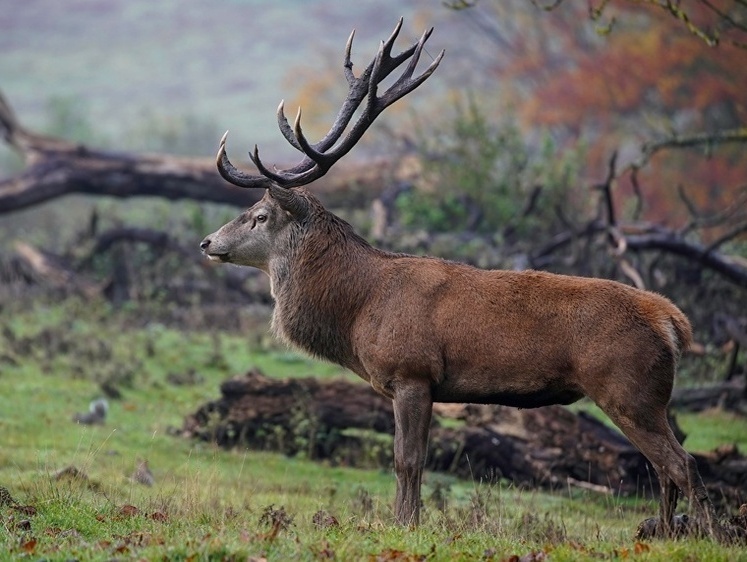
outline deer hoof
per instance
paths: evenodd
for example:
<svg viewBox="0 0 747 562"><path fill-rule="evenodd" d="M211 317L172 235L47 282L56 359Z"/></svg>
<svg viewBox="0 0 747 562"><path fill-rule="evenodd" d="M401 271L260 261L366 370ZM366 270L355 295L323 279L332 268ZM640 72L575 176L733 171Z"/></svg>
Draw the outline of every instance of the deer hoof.
<svg viewBox="0 0 747 562"><path fill-rule="evenodd" d="M697 529L695 521L686 514L682 514L673 516L671 524L671 528L669 528L657 517L648 518L641 523L636 530L635 537L638 540L665 539L680 538L692 535Z"/></svg>

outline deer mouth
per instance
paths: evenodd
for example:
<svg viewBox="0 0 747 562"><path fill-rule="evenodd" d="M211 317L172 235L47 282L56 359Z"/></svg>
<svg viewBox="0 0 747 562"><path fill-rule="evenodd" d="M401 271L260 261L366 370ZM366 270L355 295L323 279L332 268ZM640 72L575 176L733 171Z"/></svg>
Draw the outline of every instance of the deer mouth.
<svg viewBox="0 0 747 562"><path fill-rule="evenodd" d="M212 261L224 262L228 262L229 261L229 257L228 253L207 253L206 256Z"/></svg>

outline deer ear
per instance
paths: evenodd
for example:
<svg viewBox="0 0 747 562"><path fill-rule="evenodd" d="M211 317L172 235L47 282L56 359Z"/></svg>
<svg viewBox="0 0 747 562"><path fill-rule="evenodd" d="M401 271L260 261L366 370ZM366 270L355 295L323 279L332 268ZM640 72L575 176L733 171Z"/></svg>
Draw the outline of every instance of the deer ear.
<svg viewBox="0 0 747 562"><path fill-rule="evenodd" d="M268 189L270 196L278 202L282 208L299 220L305 218L309 212L309 206L307 201L296 193L292 188L283 188L273 184Z"/></svg>

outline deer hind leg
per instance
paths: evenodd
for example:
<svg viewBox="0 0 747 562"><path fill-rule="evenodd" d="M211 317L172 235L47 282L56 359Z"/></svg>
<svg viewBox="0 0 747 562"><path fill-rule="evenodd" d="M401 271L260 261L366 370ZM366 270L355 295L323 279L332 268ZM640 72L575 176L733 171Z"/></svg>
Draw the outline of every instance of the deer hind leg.
<svg viewBox="0 0 747 562"><path fill-rule="evenodd" d="M673 518L677 500L678 489L689 498L690 504L702 518L708 532L713 532L713 508L698 470L695 459L685 451L676 439L668 422L665 405L660 404L655 406L642 400L635 407L629 404L622 408L602 407L613 421L654 466L661 485L660 512L659 528L656 533L665 536L672 536L674 531Z"/></svg>
<svg viewBox="0 0 747 562"><path fill-rule="evenodd" d="M432 409L430 382L426 380L409 379L398 383L395 390L393 402L395 422L394 461L397 486L395 509L397 523L401 525L413 526L419 523L421 481L426 455Z"/></svg>
<svg viewBox="0 0 747 562"><path fill-rule="evenodd" d="M672 536L675 534L674 523L674 518L679 492L678 488L674 481L665 473L661 471L657 471L657 475L660 483L660 487L659 530L663 536Z"/></svg>

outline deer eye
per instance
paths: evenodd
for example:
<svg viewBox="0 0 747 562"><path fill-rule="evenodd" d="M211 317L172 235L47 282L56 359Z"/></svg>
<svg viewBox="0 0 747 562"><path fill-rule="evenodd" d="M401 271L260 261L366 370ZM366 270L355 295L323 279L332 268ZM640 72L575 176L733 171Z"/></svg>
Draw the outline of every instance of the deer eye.
<svg viewBox="0 0 747 562"><path fill-rule="evenodd" d="M267 218L267 215L261 214L256 217L257 222L262 223L266 222Z"/></svg>

